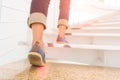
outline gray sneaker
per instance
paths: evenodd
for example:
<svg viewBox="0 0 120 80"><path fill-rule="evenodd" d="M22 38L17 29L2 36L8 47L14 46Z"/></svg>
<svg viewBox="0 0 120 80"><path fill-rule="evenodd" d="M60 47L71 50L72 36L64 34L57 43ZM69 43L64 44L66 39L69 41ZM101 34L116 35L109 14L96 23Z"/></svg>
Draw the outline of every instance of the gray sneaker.
<svg viewBox="0 0 120 80"><path fill-rule="evenodd" d="M56 42L59 43L68 43L68 42L65 37L60 37L58 34Z"/></svg>

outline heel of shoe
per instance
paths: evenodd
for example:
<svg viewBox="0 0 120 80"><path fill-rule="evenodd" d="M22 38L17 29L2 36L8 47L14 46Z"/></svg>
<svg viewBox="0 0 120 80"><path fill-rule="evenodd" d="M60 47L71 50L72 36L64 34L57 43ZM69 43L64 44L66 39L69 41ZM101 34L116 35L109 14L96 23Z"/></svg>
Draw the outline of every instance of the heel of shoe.
<svg viewBox="0 0 120 80"><path fill-rule="evenodd" d="M28 56L28 57L30 64L34 65L35 66L43 66L44 64L42 57L39 53L35 52L30 52Z"/></svg>

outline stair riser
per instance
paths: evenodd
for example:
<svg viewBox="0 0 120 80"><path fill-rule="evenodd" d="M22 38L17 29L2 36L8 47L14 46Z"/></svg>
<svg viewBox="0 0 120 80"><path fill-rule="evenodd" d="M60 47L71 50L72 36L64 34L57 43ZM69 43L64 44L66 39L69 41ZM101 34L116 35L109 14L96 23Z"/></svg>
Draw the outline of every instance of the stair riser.
<svg viewBox="0 0 120 80"><path fill-rule="evenodd" d="M120 15L118 16L110 17L99 19L104 21L111 20L120 20Z"/></svg>
<svg viewBox="0 0 120 80"><path fill-rule="evenodd" d="M95 38L93 40L93 44L102 45L120 45L120 37L102 37L104 38L100 37Z"/></svg>
<svg viewBox="0 0 120 80"><path fill-rule="evenodd" d="M84 50L79 49L67 48L53 48L47 47L46 50L47 52L46 57L49 58L53 58L54 60L54 58L59 60L63 60L76 62L88 64L92 64L96 58L96 56L97 56L95 52L97 52L95 50L91 50L83 49Z"/></svg>
<svg viewBox="0 0 120 80"><path fill-rule="evenodd" d="M104 23L108 22L106 23L111 22L120 22L120 19L114 19L116 20L112 19L114 20L110 19L112 20L101 20L97 23Z"/></svg>
<svg viewBox="0 0 120 80"><path fill-rule="evenodd" d="M104 62L105 66L117 67L120 68L120 63L119 65L120 57L120 51L105 51L104 54Z"/></svg>
<svg viewBox="0 0 120 80"><path fill-rule="evenodd" d="M93 25L89 25L92 27L92 26L95 27L107 27L108 25L108 27L112 26L119 27L120 25L120 24L97 24Z"/></svg>
<svg viewBox="0 0 120 80"><path fill-rule="evenodd" d="M99 23L100 22L96 23L93 23L93 25L105 25L116 24L114 25L120 24L120 20L119 22L105 22L101 23L103 22Z"/></svg>
<svg viewBox="0 0 120 80"><path fill-rule="evenodd" d="M120 67L120 64L118 64L118 61L120 61L120 53L119 55L120 51L115 51L107 50L109 51L105 50L106 51L102 50L94 50L84 49L80 49L70 48L72 49L68 48L52 48L48 47L46 48L47 52L46 57L49 58L51 58L61 60L71 61L85 64L94 65L106 66L115 67Z"/></svg>

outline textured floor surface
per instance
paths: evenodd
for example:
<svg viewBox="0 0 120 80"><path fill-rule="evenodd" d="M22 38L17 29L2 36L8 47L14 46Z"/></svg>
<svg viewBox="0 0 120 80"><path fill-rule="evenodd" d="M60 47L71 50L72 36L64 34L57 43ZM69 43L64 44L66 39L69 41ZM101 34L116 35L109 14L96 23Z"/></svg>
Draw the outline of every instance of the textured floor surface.
<svg viewBox="0 0 120 80"><path fill-rule="evenodd" d="M54 63L50 62L48 63L43 67L36 67L30 66L29 62L26 60L22 60L24 61L21 61L5 65L0 67L0 80L120 80L120 68L113 68L103 67L93 66L77 65L73 64L75 65L70 64L58 63Z"/></svg>

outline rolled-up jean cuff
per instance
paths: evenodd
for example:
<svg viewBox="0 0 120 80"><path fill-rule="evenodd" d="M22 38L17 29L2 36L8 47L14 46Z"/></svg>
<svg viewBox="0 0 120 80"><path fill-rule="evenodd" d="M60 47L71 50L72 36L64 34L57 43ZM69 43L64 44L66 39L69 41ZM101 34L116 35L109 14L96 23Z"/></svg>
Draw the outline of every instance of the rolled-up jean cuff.
<svg viewBox="0 0 120 80"><path fill-rule="evenodd" d="M69 21L65 19L62 19L58 20L58 26L56 27L59 27L61 25L67 26L66 27L67 30L69 26L68 22Z"/></svg>
<svg viewBox="0 0 120 80"><path fill-rule="evenodd" d="M43 24L45 30L46 28L46 16L42 13L37 12L30 14L30 15L28 19L28 25L31 29L31 25L37 23Z"/></svg>

